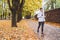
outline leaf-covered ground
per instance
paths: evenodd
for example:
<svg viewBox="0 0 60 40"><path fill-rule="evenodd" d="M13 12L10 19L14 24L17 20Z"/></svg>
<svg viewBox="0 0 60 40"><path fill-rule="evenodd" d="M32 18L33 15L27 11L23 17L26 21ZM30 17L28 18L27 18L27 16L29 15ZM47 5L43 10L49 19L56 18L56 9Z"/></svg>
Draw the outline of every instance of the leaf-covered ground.
<svg viewBox="0 0 60 40"><path fill-rule="evenodd" d="M60 23L48 22L45 23L55 26L54 27L60 28Z"/></svg>
<svg viewBox="0 0 60 40"><path fill-rule="evenodd" d="M30 25L26 25L28 24L23 20L21 22L17 23L18 27L11 27L11 21L9 20L0 20L0 40L39 40L37 36L32 30L32 29L28 27Z"/></svg>

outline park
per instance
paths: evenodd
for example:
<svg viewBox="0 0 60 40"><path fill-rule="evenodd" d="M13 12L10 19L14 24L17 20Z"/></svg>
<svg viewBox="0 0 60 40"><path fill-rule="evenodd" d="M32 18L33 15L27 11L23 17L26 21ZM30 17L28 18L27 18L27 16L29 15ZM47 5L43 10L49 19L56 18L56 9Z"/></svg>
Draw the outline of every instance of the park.
<svg viewBox="0 0 60 40"><path fill-rule="evenodd" d="M58 0L43 0L45 1L41 0L0 0L0 40L60 40L60 1ZM44 36L41 36L41 32L41 28L39 29L40 31L39 33L37 33L38 21L34 16L35 16L34 13L35 11L42 7L42 3L44 5L43 9L44 7L44 11L46 18L45 16L46 21L44 25Z"/></svg>

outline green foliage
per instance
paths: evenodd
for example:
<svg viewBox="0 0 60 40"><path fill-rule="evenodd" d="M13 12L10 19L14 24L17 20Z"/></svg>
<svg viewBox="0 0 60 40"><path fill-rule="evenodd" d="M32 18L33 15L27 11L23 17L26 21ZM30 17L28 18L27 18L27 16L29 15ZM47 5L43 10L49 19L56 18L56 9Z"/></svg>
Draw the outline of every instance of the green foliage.
<svg viewBox="0 0 60 40"><path fill-rule="evenodd" d="M24 15L23 16L27 14L27 12L31 13L32 17L34 15L34 11L40 8L41 6L42 8L42 0L25 0L25 2L23 10Z"/></svg>
<svg viewBox="0 0 60 40"><path fill-rule="evenodd" d="M60 0L56 0L56 8L60 8Z"/></svg>
<svg viewBox="0 0 60 40"><path fill-rule="evenodd" d="M24 16L29 13L31 13L31 15L34 15L34 11L40 8L41 6L42 8L42 0L25 0L25 2L23 10L23 16ZM5 9L6 11L7 9L6 13L11 11L7 10L10 9L9 8L7 2L7 0L1 0L0 3L0 14L1 14L3 10L2 5L3 2L5 5L4 11ZM9 0L11 1L13 0ZM12 5L12 4L11 3L11 5Z"/></svg>
<svg viewBox="0 0 60 40"><path fill-rule="evenodd" d="M2 1L0 1L0 16L2 13Z"/></svg>
<svg viewBox="0 0 60 40"><path fill-rule="evenodd" d="M48 0L49 1L45 4L46 8L45 6L45 11L47 11L53 9L60 8L60 0ZM47 0L46 0L46 1L47 1Z"/></svg>
<svg viewBox="0 0 60 40"><path fill-rule="evenodd" d="M7 0L1 0L0 3L0 15L2 15L3 11L6 15L8 11L9 11L8 8ZM4 6L3 7L3 5L4 5Z"/></svg>

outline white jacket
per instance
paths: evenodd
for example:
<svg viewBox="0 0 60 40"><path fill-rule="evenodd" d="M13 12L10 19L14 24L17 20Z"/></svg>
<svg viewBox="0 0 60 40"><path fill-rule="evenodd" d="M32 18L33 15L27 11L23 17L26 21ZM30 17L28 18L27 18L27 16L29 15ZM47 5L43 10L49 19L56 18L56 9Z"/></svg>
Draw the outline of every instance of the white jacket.
<svg viewBox="0 0 60 40"><path fill-rule="evenodd" d="M45 18L44 13L43 13L39 10L35 12L35 16L37 14L38 21L40 22L44 22L45 20Z"/></svg>

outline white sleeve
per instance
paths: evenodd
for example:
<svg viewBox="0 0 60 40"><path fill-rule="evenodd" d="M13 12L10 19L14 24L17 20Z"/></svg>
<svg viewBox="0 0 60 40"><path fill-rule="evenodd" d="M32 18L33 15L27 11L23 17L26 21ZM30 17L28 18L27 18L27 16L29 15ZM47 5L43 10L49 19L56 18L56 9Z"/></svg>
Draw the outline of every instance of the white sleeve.
<svg viewBox="0 0 60 40"><path fill-rule="evenodd" d="M43 17L45 18L45 13L43 13Z"/></svg>

